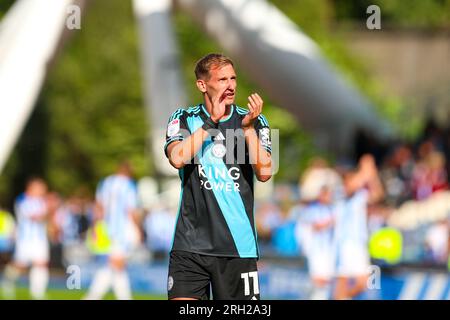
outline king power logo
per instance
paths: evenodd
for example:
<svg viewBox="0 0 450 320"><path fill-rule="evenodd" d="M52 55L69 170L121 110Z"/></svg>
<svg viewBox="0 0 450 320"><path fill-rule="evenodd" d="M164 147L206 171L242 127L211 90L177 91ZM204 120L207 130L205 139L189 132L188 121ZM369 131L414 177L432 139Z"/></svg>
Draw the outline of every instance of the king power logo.
<svg viewBox="0 0 450 320"><path fill-rule="evenodd" d="M205 188L206 190L210 190L230 192L233 191L238 192L240 191L239 187L241 187L237 181L241 175L240 169L237 167L233 167L229 168L225 167L218 167L198 165L197 167L201 183L201 188Z"/></svg>

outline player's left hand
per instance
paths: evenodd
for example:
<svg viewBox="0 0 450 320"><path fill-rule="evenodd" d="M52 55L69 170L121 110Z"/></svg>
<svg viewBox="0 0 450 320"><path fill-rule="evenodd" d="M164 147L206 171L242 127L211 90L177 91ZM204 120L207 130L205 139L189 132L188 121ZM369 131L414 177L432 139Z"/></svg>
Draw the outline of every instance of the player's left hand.
<svg viewBox="0 0 450 320"><path fill-rule="evenodd" d="M249 112L243 119L242 122L242 127L244 128L248 128L253 127L256 120L259 115L261 114L263 105L263 101L260 96L256 93L252 94L248 97L249 102L247 105Z"/></svg>

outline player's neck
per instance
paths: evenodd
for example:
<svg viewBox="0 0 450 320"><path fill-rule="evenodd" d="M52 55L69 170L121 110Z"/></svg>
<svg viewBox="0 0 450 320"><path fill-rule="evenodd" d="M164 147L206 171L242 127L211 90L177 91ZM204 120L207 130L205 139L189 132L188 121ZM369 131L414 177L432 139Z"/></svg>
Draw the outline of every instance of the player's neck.
<svg viewBox="0 0 450 320"><path fill-rule="evenodd" d="M128 178L131 176L127 173L118 171L117 173L116 171L116 175L119 176Z"/></svg>

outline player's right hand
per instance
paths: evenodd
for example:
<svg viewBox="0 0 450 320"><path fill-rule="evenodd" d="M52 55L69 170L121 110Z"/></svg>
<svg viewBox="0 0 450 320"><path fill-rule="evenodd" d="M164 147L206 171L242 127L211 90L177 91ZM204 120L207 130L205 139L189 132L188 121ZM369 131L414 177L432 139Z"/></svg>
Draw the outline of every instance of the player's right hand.
<svg viewBox="0 0 450 320"><path fill-rule="evenodd" d="M219 122L220 119L225 115L226 109L226 105L225 100L226 102L226 97L225 93L228 88L225 88L225 89L219 92L212 100L212 104L211 119L215 122Z"/></svg>

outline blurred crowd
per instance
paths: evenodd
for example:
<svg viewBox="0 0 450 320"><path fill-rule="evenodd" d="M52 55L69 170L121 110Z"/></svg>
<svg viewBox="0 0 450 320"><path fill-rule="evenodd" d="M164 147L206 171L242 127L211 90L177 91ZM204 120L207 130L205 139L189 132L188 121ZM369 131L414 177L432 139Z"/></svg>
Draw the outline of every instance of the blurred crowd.
<svg viewBox="0 0 450 320"><path fill-rule="evenodd" d="M71 264L71 259L84 259L85 253L94 256L103 254L98 246L101 235L95 227L97 223L95 205L95 196L83 189L66 198L54 191L46 191L41 197L45 200L48 210L46 222L46 227L51 253L51 264L57 267ZM159 194L152 202L151 207L140 206L138 213L138 225L140 226L132 237L139 237L138 249L150 252L150 258L162 259L166 258L171 246L173 232L175 224L177 209L164 194ZM18 233L17 212L0 208L0 264L4 264L10 260ZM45 183L41 178L31 178L30 182L36 179ZM21 194L16 201L16 207L19 200Z"/></svg>
<svg viewBox="0 0 450 320"><path fill-rule="evenodd" d="M392 206L399 206L408 199L422 200L426 199L433 193L442 190L448 189L450 162L446 160L450 158L450 131L440 129L431 122L427 126L423 135L416 144L399 144L393 148L382 161L381 168L381 175L386 187L386 203Z"/></svg>
<svg viewBox="0 0 450 320"><path fill-rule="evenodd" d="M388 227L396 228L402 235L402 262L420 265L447 265L449 260L450 198L449 186L450 146L450 129L444 130L430 122L417 142L409 144L400 142L391 144L380 152L380 148L373 148L377 166L378 175L383 187L383 196L377 202L368 204L367 217L367 229L370 237L376 234L378 230ZM308 203L305 199L305 193L310 193L310 185L305 185L304 180L313 171L331 172L336 181L332 182L335 194L338 199L342 188L342 180L347 172L358 169L360 163L342 162L332 166L323 159L317 158L312 160L297 184L279 184L274 187L273 197L258 203L256 213L259 237L263 252L269 255L297 256L302 254L301 240L298 236L302 210ZM319 179L326 180L318 174L315 182L320 185ZM370 151L363 147L363 151Z"/></svg>
<svg viewBox="0 0 450 320"><path fill-rule="evenodd" d="M426 263L440 265L447 264L449 252L449 218L450 208L445 205L439 205L432 195L440 194L447 195L449 183L450 130L442 130L431 124L426 128L422 137L414 144L399 143L392 145L381 155L375 153L376 170L383 189L383 195L375 202L367 204L367 229L369 238L379 230L388 227L393 227L403 234L403 262ZM331 201L336 203L340 197L345 197L345 176L352 172L356 172L361 166L361 158L355 163L348 162L331 165L321 158L315 158L310 161L309 167L304 171L297 184L272 183L272 189L268 196L257 198L255 205L255 214L259 243L262 256L287 257L305 256L302 237L302 209L310 203L311 199L316 200L322 188L326 187L332 190ZM85 247L90 237L95 237L94 227L95 221L95 196L84 190L79 190L72 195L66 198L53 191L47 191L45 197L49 210L47 229L52 251L63 264L73 248ZM177 214L178 196L177 191L169 190L156 195L153 191L153 201L145 201L149 196L139 191L142 203L139 216L139 236L142 241L141 249L145 249L155 258L166 258L171 246L173 232ZM0 209L0 252L7 253L13 248L14 224L13 213ZM419 210L419 205L427 201L431 203L427 210ZM413 208L423 212L413 214L408 212ZM412 219L417 219L416 223L405 223ZM92 254L96 254L95 250L88 246Z"/></svg>

